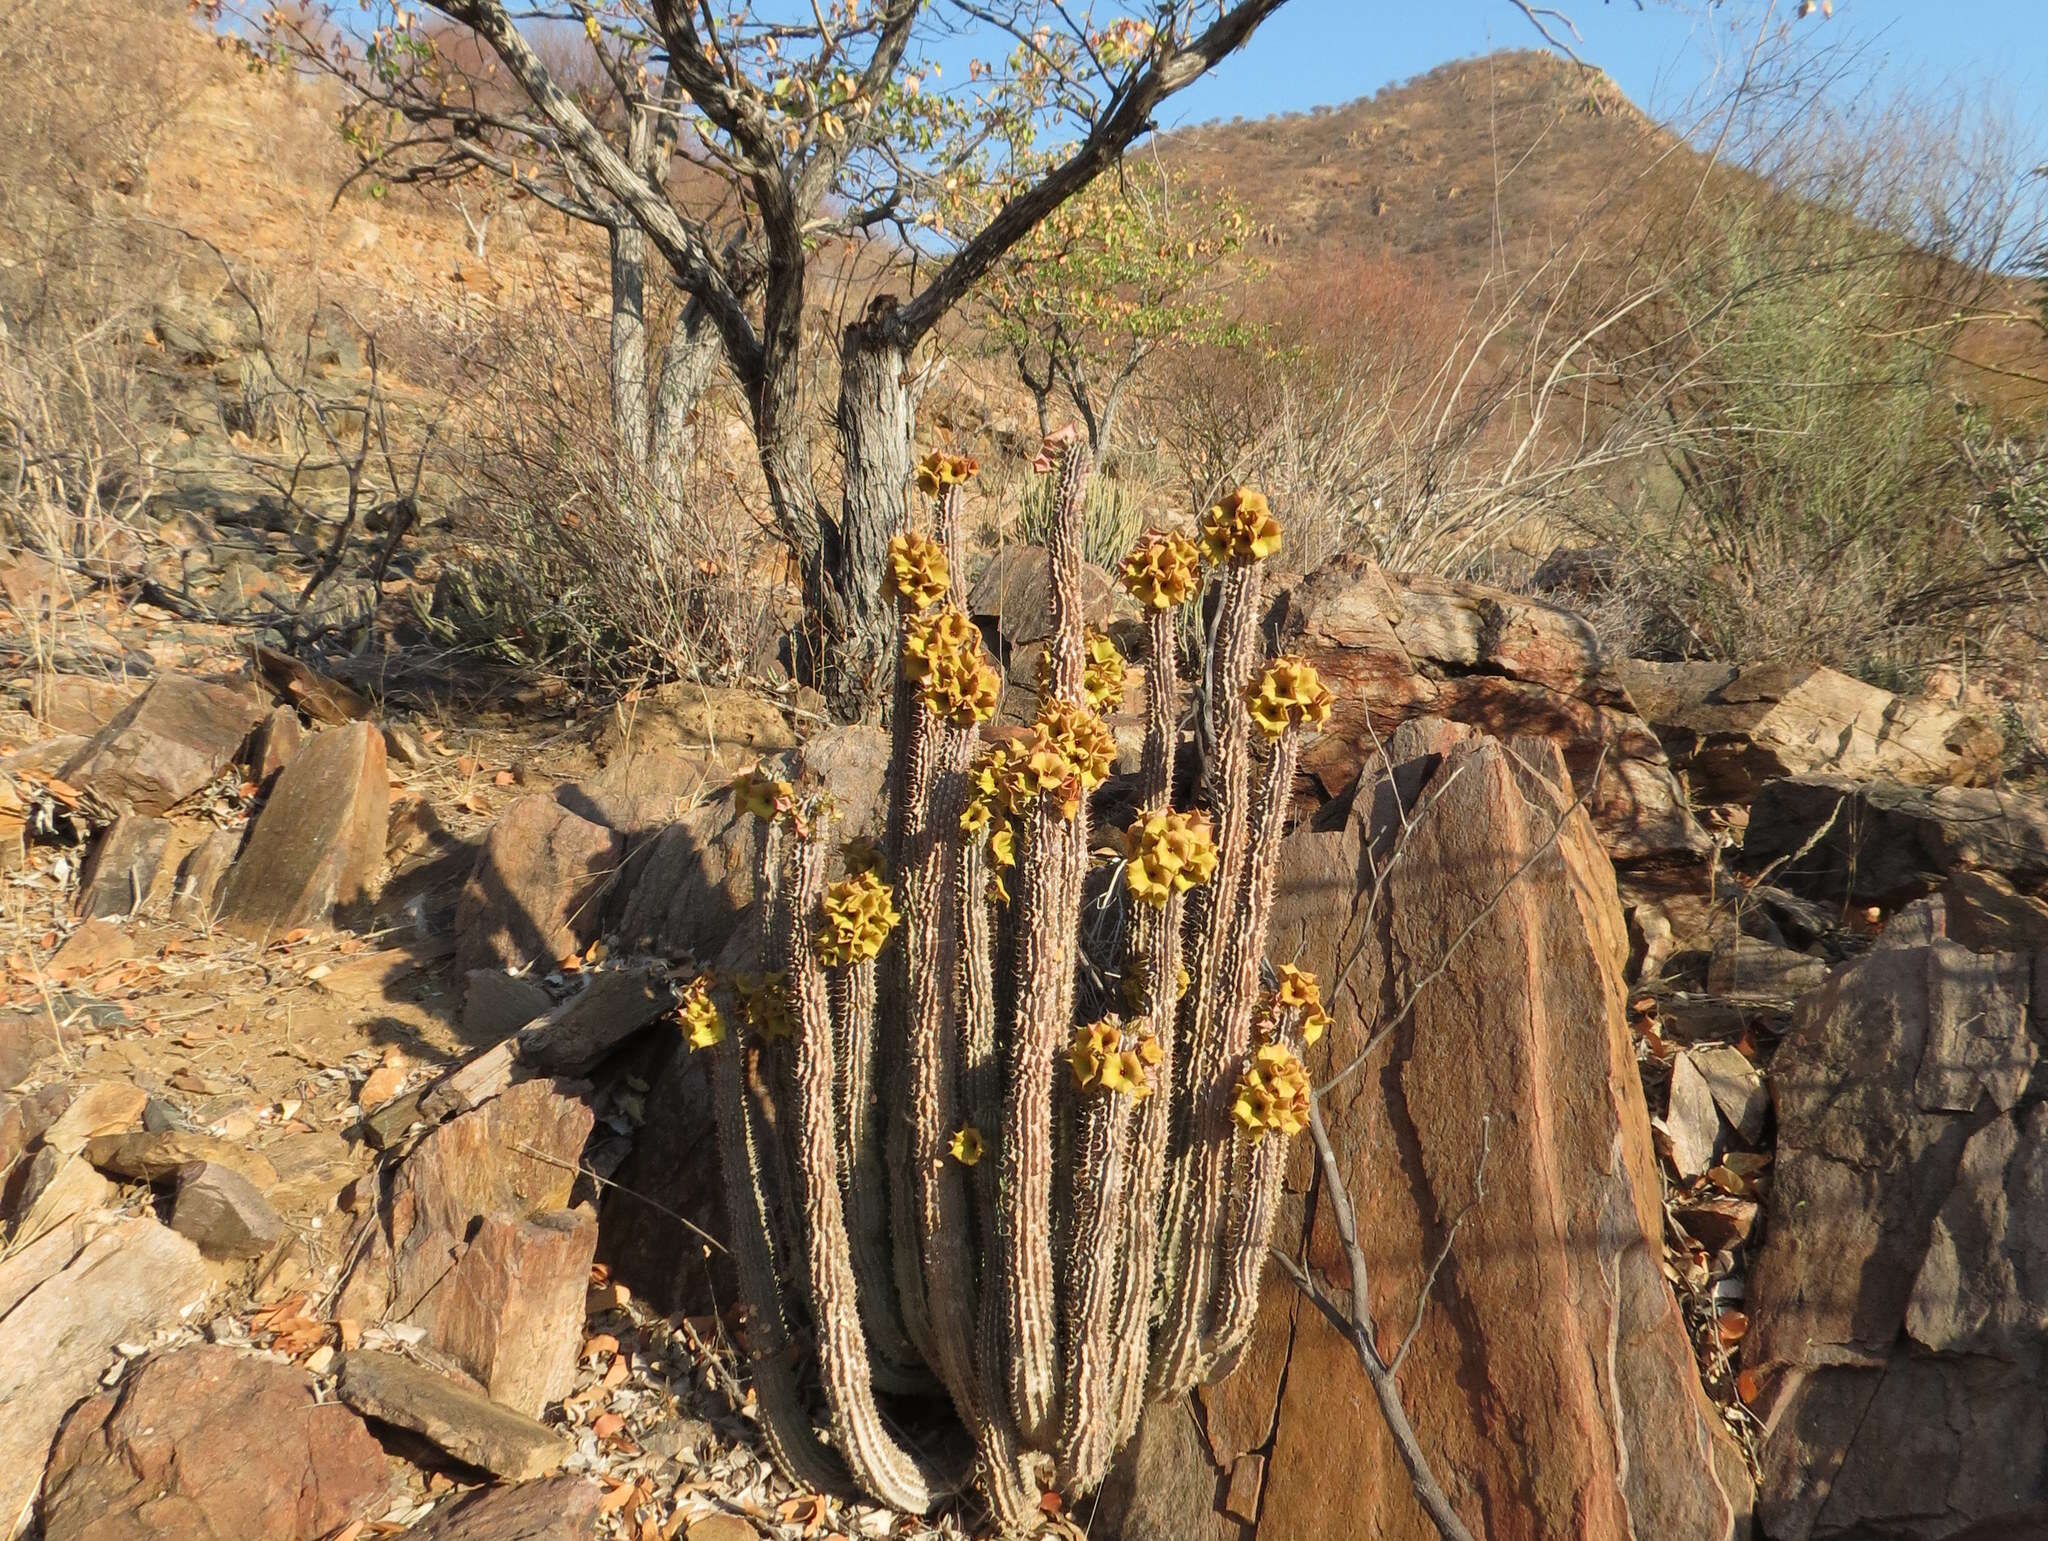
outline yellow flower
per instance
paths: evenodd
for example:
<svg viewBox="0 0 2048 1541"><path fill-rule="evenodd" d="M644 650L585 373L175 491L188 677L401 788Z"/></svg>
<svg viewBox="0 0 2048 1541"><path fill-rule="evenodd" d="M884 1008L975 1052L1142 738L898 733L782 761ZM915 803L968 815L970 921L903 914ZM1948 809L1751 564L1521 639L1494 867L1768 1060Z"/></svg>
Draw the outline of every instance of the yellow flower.
<svg viewBox="0 0 2048 1541"><path fill-rule="evenodd" d="M1281 1008L1302 1011L1303 1043L1311 1045L1318 1041L1331 1022L1320 998L1320 986L1315 974L1290 964L1281 964L1276 969L1280 982L1274 998Z"/></svg>
<svg viewBox="0 0 2048 1541"><path fill-rule="evenodd" d="M875 957L900 919L888 886L872 871L840 880L828 888L821 904L823 922L816 935L821 958L829 966L838 967Z"/></svg>
<svg viewBox="0 0 2048 1541"><path fill-rule="evenodd" d="M1114 770L1117 752L1114 737L1108 728L1094 712L1065 701L1053 700L1042 704L1037 723L1051 738L1079 781L1081 792L1091 792L1105 781Z"/></svg>
<svg viewBox="0 0 2048 1541"><path fill-rule="evenodd" d="M765 822L770 822L780 813L790 811L794 806L795 794L790 782L765 777L758 766L737 775L731 784L737 808Z"/></svg>
<svg viewBox="0 0 2048 1541"><path fill-rule="evenodd" d="M971 457L949 455L937 449L924 456L917 467L916 480L919 490L934 497L945 487L964 484L978 473L978 462Z"/></svg>
<svg viewBox="0 0 2048 1541"><path fill-rule="evenodd" d="M1237 1082L1232 1101L1232 1118L1254 1139L1262 1139L1269 1130L1289 1137L1307 1126L1310 1090L1306 1073L1298 1058L1281 1043L1259 1045Z"/></svg>
<svg viewBox="0 0 2048 1541"><path fill-rule="evenodd" d="M928 614L906 617L904 624L902 667L905 678L915 682L923 680L936 669L947 668L954 657L979 646L980 635L971 618L957 607L948 607Z"/></svg>
<svg viewBox="0 0 2048 1541"><path fill-rule="evenodd" d="M1247 687L1245 701L1253 722L1268 739L1278 739L1290 726L1319 727L1329 718L1333 697L1313 666L1298 655L1281 655L1271 660L1261 675Z"/></svg>
<svg viewBox="0 0 2048 1541"><path fill-rule="evenodd" d="M1240 487L1206 510L1201 522L1203 556L1213 564L1245 565L1271 557L1282 548L1282 530L1263 494L1253 489Z"/></svg>
<svg viewBox="0 0 2048 1541"><path fill-rule="evenodd" d="M1155 907L1164 907L1171 895L1210 881L1218 858L1209 821L1204 814L1167 812L1149 814L1129 828L1123 838L1126 886L1134 897Z"/></svg>
<svg viewBox="0 0 2048 1541"><path fill-rule="evenodd" d="M1107 634L1090 628L1086 633L1083 690L1088 703L1097 713L1116 709L1123 700L1127 661Z"/></svg>
<svg viewBox="0 0 2048 1541"><path fill-rule="evenodd" d="M953 1135L949 1145L950 1152L955 1160L970 1168L978 1164L984 1154L984 1141L980 1132L972 1123L964 1126Z"/></svg>
<svg viewBox="0 0 2048 1541"><path fill-rule="evenodd" d="M794 1030L794 1017L789 1004L786 975L780 972L762 974L742 974L735 977L733 983L748 1028L765 1042L775 1042L792 1037Z"/></svg>
<svg viewBox="0 0 2048 1541"><path fill-rule="evenodd" d="M687 1041L693 1049L711 1048L723 1042L726 1036L726 1025L717 1005L710 995L711 978L700 974L684 988L677 1010Z"/></svg>
<svg viewBox="0 0 2048 1541"><path fill-rule="evenodd" d="M1166 610L1187 603L1195 593L1199 579L1199 557L1195 544L1177 533L1151 530L1144 533L1121 563L1120 572L1124 588L1144 607L1153 610Z"/></svg>
<svg viewBox="0 0 2048 1541"><path fill-rule="evenodd" d="M950 577L945 552L937 541L916 532L906 532L892 537L888 550L888 583L890 591L899 604L911 612L921 612L943 599L949 591Z"/></svg>
<svg viewBox="0 0 2048 1541"><path fill-rule="evenodd" d="M1078 1029L1070 1043L1068 1058L1079 1091L1111 1091L1140 1101L1152 1092L1146 1068L1159 1062L1158 1046L1149 1034L1128 1038L1115 1016Z"/></svg>

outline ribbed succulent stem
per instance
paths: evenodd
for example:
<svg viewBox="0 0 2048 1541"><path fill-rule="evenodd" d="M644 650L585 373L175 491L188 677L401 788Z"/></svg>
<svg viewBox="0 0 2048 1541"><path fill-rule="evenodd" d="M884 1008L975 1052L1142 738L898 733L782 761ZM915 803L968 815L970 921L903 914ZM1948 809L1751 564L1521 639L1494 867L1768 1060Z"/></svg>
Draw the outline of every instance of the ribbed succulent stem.
<svg viewBox="0 0 2048 1541"><path fill-rule="evenodd" d="M1013 1414L1023 1440L1037 1448L1049 1447L1058 1432L1059 1350L1053 1263L1054 1220L1052 1210L1054 1062L1073 1022L1079 916L1087 852L1086 803L1064 819L1052 796L1039 796L1024 816L1015 907L1017 934L1016 1009L1000 1150L999 1279L1004 1292L1009 1384ZM1087 450L1076 442L1063 455L1048 554L1052 620L1050 686L1054 698L1080 704L1084 661L1079 525L1090 465Z"/></svg>
<svg viewBox="0 0 2048 1541"><path fill-rule="evenodd" d="M1285 731L1267 764L1249 834L1245 867L1235 906L1235 920L1213 977L1221 1006L1214 1021L1223 1069L1196 1105L1193 1189L1198 1198L1188 1269L1191 1286L1207 1285L1212 1295L1199 1303L1203 1337L1192 1371L1196 1381L1208 1379L1213 1369L1223 1282L1235 1264L1234 1247L1248 1243L1243 1229L1234 1239L1227 1234L1232 1206L1242 1204L1253 1183L1257 1152L1234 1183L1232 1157L1240 1139L1230 1110L1236 1079L1250 1049L1253 1012L1259 993L1258 965L1264 951L1274 884L1299 747L1298 730ZM1257 1271L1263 1268L1264 1237L1260 1237L1257 1253L1244 1261L1253 1272L1254 1311Z"/></svg>
<svg viewBox="0 0 2048 1541"><path fill-rule="evenodd" d="M1060 1485L1072 1496L1091 1492L1105 1476L1115 1445L1113 1393L1114 1349L1119 1331L1130 1330L1117 1314L1120 1281L1127 1261L1122 1255L1127 1157L1134 1112L1129 1099L1113 1091L1098 1090L1084 1094L1078 1113L1071 1173L1072 1232L1065 1279L1066 1372L1060 1436L1056 1452Z"/></svg>
<svg viewBox="0 0 2048 1541"><path fill-rule="evenodd" d="M895 1307L895 1284L889 1238L889 1192L873 1076L876 1054L876 963L863 958L830 975L834 1024L835 1064L839 1069L838 1106L840 1173L861 1313L872 1355L875 1382L887 1391L915 1391L929 1387L929 1379L905 1333Z"/></svg>
<svg viewBox="0 0 2048 1541"><path fill-rule="evenodd" d="M1147 656L1145 670L1145 735L1140 770L1139 807L1146 812L1165 811L1170 807L1178 731L1179 697L1176 628L1176 610L1152 610L1147 617Z"/></svg>
<svg viewBox="0 0 2048 1541"><path fill-rule="evenodd" d="M848 1486L845 1468L818 1437L796 1382L791 1341L778 1282L768 1162L773 1158L756 1125L752 1099L745 1086L743 1059L746 1049L737 1033L729 1032L713 1052L713 1096L723 1191L733 1262L748 1315L746 1334L761 1426L776 1464L793 1480L822 1491L844 1491ZM772 889L778 832L763 825L756 847L757 889L765 921L775 913Z"/></svg>
<svg viewBox="0 0 2048 1541"><path fill-rule="evenodd" d="M797 1022L794 1127L798 1150L797 1189L806 1235L811 1305L821 1374L831 1408L835 1442L857 1482L884 1503L921 1515L933 1502L938 1481L889 1435L876 1405L840 1191L834 1124L836 1076L828 983L811 926L824 892L826 853L822 832L828 818L820 809L811 830L799 833L790 865L792 923L787 965L791 1003Z"/></svg>
<svg viewBox="0 0 2048 1541"><path fill-rule="evenodd" d="M1207 786L1218 856L1216 874L1198 899L1189 965L1193 981L1182 1018L1186 1076L1177 1106L1187 1125L1174 1141L1168 1185L1164 1270L1167 1298L1152 1370L1154 1395L1173 1395L1198 1384L1207 1314L1213 1294L1220 1235L1220 1212L1212 1210L1202 1181L1220 1182L1230 1142L1229 1094L1235 1075L1235 1057L1228 1048L1234 1011L1241 1006L1248 1023L1251 1001L1238 999L1223 974L1239 918L1250 830L1251 723L1242 698L1257 662L1262 570L1253 564L1227 567L1220 586L1209 707L1215 723L1215 753Z"/></svg>
<svg viewBox="0 0 2048 1541"><path fill-rule="evenodd" d="M938 1363L928 1318L918 1237L915 1185L901 1178L909 1169L912 1132L909 1110L912 1068L905 1034L890 1033L881 1053L887 1170L899 1176L889 1187L889 1225L896 1287L894 1296L904 1335L928 1364ZM930 799L939 764L938 741L945 728L914 694L895 737L908 742L903 775L908 787L901 825L892 832L889 877L895 883L933 843ZM889 949L893 1011L910 1013L914 987L911 954L913 944Z"/></svg>
<svg viewBox="0 0 2048 1541"><path fill-rule="evenodd" d="M906 943L912 962L907 1047L910 1070L910 1185L916 1202L916 1244L924 1269L924 1292L937 1367L966 1424L975 1425L981 1401L974 1373L976 1286L966 1173L948 1150L961 1121L959 1082L964 1054L958 985L961 972L955 889L958 881L957 838L940 838L940 831L958 831L975 737L971 730L941 728L933 750L939 765L931 799L931 815L919 837L907 844L903 887Z"/></svg>

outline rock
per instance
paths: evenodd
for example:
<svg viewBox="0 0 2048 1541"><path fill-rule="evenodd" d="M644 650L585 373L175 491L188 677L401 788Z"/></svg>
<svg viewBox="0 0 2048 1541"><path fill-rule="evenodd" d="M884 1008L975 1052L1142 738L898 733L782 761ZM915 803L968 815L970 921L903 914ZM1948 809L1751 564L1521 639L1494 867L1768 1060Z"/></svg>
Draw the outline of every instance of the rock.
<svg viewBox="0 0 2048 1541"><path fill-rule="evenodd" d="M347 724L368 717L372 709L370 702L351 688L314 670L298 659L268 648L257 647L256 654L258 665L268 682L312 722L331 726Z"/></svg>
<svg viewBox="0 0 2048 1541"><path fill-rule="evenodd" d="M343 1357L339 1382L340 1399L365 1417L419 1434L453 1457L509 1482L525 1482L557 1471L573 1447L561 1433L520 1414L454 1379L394 1354L358 1350Z"/></svg>
<svg viewBox="0 0 2048 1541"><path fill-rule="evenodd" d="M252 738L248 760L251 779L260 787L267 786L292 758L305 739L305 729L297 711L293 707L280 705L272 710Z"/></svg>
<svg viewBox="0 0 2048 1541"><path fill-rule="evenodd" d="M0 1318L0 1434L0 1511L10 1530L41 1487L53 1437L74 1405L93 1391L118 1342L147 1339L205 1298L210 1271L195 1247L152 1218L115 1219L93 1233L64 1267L28 1292Z"/></svg>
<svg viewBox="0 0 2048 1541"><path fill-rule="evenodd" d="M603 1490L587 1477L562 1476L505 1487L489 1488L464 1497L407 1532L416 1541L587 1541L597 1535Z"/></svg>
<svg viewBox="0 0 2048 1541"><path fill-rule="evenodd" d="M615 707L603 719L592 742L599 761L607 763L619 755L700 751L724 747L745 749L755 754L791 749L797 742L781 710L768 700L744 690L672 682Z"/></svg>
<svg viewBox="0 0 2048 1541"><path fill-rule="evenodd" d="M508 974L498 967L470 970L466 976L462 1030L464 1038L471 1043L488 1043L500 1040L547 1013L554 1005L553 997L540 984L529 978Z"/></svg>
<svg viewBox="0 0 2048 1541"><path fill-rule="evenodd" d="M1559 752L1525 741L1513 748L1443 730L1440 756L1395 762L1404 807L1426 807L1396 864L1383 861L1400 825L1393 788L1369 783L1338 827L1298 829L1285 843L1269 956L1295 959L1320 975L1336 1021L1309 1057L1318 1084L1361 1052L1387 1001L1421 980L1414 1006L1367 1068L1326 1092L1321 1102L1351 1192L1359 1196L1380 1321L1405 1328L1441 1243L1442 1217L1468 1210L1483 1169L1486 1196L1465 1218L1450 1265L1457 1285L1435 1290L1401 1384L1445 1487L1468 1524L1489 1535L1722 1540L1746 1522L1748 1487L1739 1456L1701 1390L1684 1322L1661 1272L1662 1195L1626 1017L1627 938L1611 868L1585 809L1574 811ZM1419 1541L1436 1534L1416 1502L1349 1343L1274 1277L1236 1377L1201 1392L1197 1466L1150 1479L1158 1491L1211 1492L1250 1453L1267 1458L1255 1535L1277 1541L1350 1534ZM1313 1198L1307 1151L1298 1151L1277 1243L1341 1291L1347 1280L1328 1207ZM1125 1536L1202 1534L1181 1515ZM1382 860L1383 897L1372 900L1368 852Z"/></svg>
<svg viewBox="0 0 2048 1541"><path fill-rule="evenodd" d="M119 1081L96 1082L81 1088L65 1110L43 1135L45 1145L67 1155L78 1154L94 1136L116 1134L139 1126L149 1094L130 1083Z"/></svg>
<svg viewBox="0 0 2048 1541"><path fill-rule="evenodd" d="M638 751L614 755L595 778L558 787L554 797L569 811L636 841L668 827L731 779L741 769L759 759L758 754L735 746L714 751Z"/></svg>
<svg viewBox="0 0 2048 1541"><path fill-rule="evenodd" d="M1830 968L1826 960L1745 935L1734 935L1715 943L1709 963L1707 985L1711 995L1740 1000L1794 1000L1823 983Z"/></svg>
<svg viewBox="0 0 2048 1541"><path fill-rule="evenodd" d="M116 1391L86 1401L68 1420L52 1451L43 1504L47 1541L311 1541L367 1514L387 1497L388 1462L380 1446L350 1409L320 1400L314 1380L299 1368L225 1347L204 1345L151 1358Z"/></svg>
<svg viewBox="0 0 2048 1541"><path fill-rule="evenodd" d="M1712 1254L1748 1241L1760 1209L1756 1201L1720 1194L1710 1194L1675 1202L1672 1211L1681 1226Z"/></svg>
<svg viewBox="0 0 2048 1541"><path fill-rule="evenodd" d="M1344 554L1285 591L1274 606L1281 645L1305 655L1335 692L1336 704L1323 733L1304 746L1300 765L1327 798L1340 796L1367 766L1378 769L1374 738L1385 739L1402 722L1422 715L1456 720L1501 738L1535 735L1559 745L1575 778L1599 776L1586 801L1610 859L1620 865L1698 867L1710 847L1708 837L1692 816L1655 736L1637 715L1586 622L1567 611L1500 589L1422 577L1389 578L1368 558Z"/></svg>
<svg viewBox="0 0 2048 1541"><path fill-rule="evenodd" d="M86 1141L83 1156L96 1168L133 1181L163 1182L177 1176L183 1167L197 1163L214 1163L238 1172L264 1192L277 1184L277 1172L264 1157L221 1138L195 1132L171 1129L99 1136Z"/></svg>
<svg viewBox="0 0 2048 1541"><path fill-rule="evenodd" d="M15 1201L22 1212L6 1238L10 1247L20 1247L81 1216L107 1208L116 1201L115 1189L82 1158L46 1146L33 1157L19 1180Z"/></svg>
<svg viewBox="0 0 2048 1541"><path fill-rule="evenodd" d="M224 884L220 905L220 925L235 934L261 941L298 927L324 923L335 908L364 898L383 863L389 795L382 736L367 722L327 728L311 737L278 778Z"/></svg>
<svg viewBox="0 0 2048 1541"><path fill-rule="evenodd" d="M2048 886L2048 808L2001 788L1916 787L1893 782L1858 782L1840 776L1812 775L1775 780L1755 797L1743 849L1744 864L1756 869L1777 865L1777 880L1796 890L1891 905L1931 892L1957 871L1991 871L2020 891Z"/></svg>
<svg viewBox="0 0 2048 1541"><path fill-rule="evenodd" d="M201 928L211 927L215 919L220 890L241 846L244 831L223 828L214 830L180 862L173 884L169 908L170 917L179 923Z"/></svg>
<svg viewBox="0 0 2048 1541"><path fill-rule="evenodd" d="M32 702L36 717L54 732L90 736L97 733L140 695L144 685L137 681L106 679L59 674L33 695Z"/></svg>
<svg viewBox="0 0 2048 1541"><path fill-rule="evenodd" d="M57 1036L44 1012L0 1011L0 1088L11 1088L21 1083L45 1057L57 1050Z"/></svg>
<svg viewBox="0 0 2048 1541"><path fill-rule="evenodd" d="M448 1273L446 1288L430 1293L409 1315L409 1321L426 1329L426 1342L480 1382L493 1400L535 1417L572 1390L585 1313L584 1299L597 1241L596 1213L587 1206L525 1218L503 1214L483 1215Z"/></svg>
<svg viewBox="0 0 2048 1541"><path fill-rule="evenodd" d="M1681 1056L1705 1083L1719 1112L1751 1148L1762 1145L1770 1111L1769 1093L1756 1066L1738 1048L1723 1044L1697 1046Z"/></svg>
<svg viewBox="0 0 2048 1541"><path fill-rule="evenodd" d="M246 1176L219 1163L196 1163L181 1170L171 1221L172 1228L194 1242L211 1259L245 1259L263 1255L282 1238L285 1229L281 1218Z"/></svg>
<svg viewBox="0 0 2048 1541"><path fill-rule="evenodd" d="M736 1514L714 1513L692 1521L685 1532L684 1541L760 1541L762 1532Z"/></svg>
<svg viewBox="0 0 2048 1541"><path fill-rule="evenodd" d="M240 345L240 334L233 320L202 302L181 294L175 295L158 306L151 322L151 329L166 351L181 362L192 364L218 364L236 355Z"/></svg>
<svg viewBox="0 0 2048 1541"><path fill-rule="evenodd" d="M1946 917L1946 936L1960 944L1978 952L2032 952L2048 948L2048 901L2017 893L2006 879L1993 872L1967 871L1952 875L1940 890Z"/></svg>
<svg viewBox="0 0 2048 1541"><path fill-rule="evenodd" d="M1682 1053L1672 1059L1668 1108L1660 1128L1663 1148L1677 1176L1684 1181L1699 1176L1713 1164L1720 1135L1720 1120L1710 1087L1689 1056Z"/></svg>
<svg viewBox="0 0 2048 1541"><path fill-rule="evenodd" d="M86 918L124 917L146 908L172 834L172 823L164 818L129 814L120 816L99 837L80 874L78 913Z"/></svg>
<svg viewBox="0 0 2048 1541"><path fill-rule="evenodd" d="M613 830L572 813L549 795L538 794L518 799L503 812L486 837L457 904L457 966L465 970L556 963L583 950L598 933L603 896L620 868L626 838Z"/></svg>
<svg viewBox="0 0 2048 1541"><path fill-rule="evenodd" d="M622 946L669 959L692 958L731 967L752 967L753 930L736 923L753 903L754 823L734 809L729 791L722 790L693 809L638 852L630 863L618 925ZM796 754L772 763L770 769L802 786L829 790L839 811L837 838L880 834L886 808L883 790L889 759L888 737L875 727L841 727L818 734Z"/></svg>
<svg viewBox="0 0 2048 1541"><path fill-rule="evenodd" d="M77 927L51 957L50 970L53 978L69 980L90 977L118 964L132 960L137 952L134 940L125 929L104 918L92 918Z"/></svg>
<svg viewBox="0 0 2048 1541"><path fill-rule="evenodd" d="M179 675L163 675L93 737L61 770L61 780L95 795L118 810L148 815L162 814L208 784L233 761L244 740L264 715L263 705L240 691Z"/></svg>
<svg viewBox="0 0 2048 1541"><path fill-rule="evenodd" d="M2048 1388L2039 1371L2048 1347L2048 1275L2033 1263L2048 1226L2048 1108L2036 1100L2048 956L1977 955L1944 940L1921 946L1883 948L1837 971L1822 990L1802 1001L1772 1064L1779 1130L1764 1242L1750 1282L1745 1362L1766 1388L1760 1514L1770 1536L1786 1541L1871 1535L1932 1539L2048 1496Z"/></svg>
<svg viewBox="0 0 2048 1541"><path fill-rule="evenodd" d="M1052 634L1046 551L1037 545L1006 546L991 557L976 578L970 590L968 607L975 620L993 628L1005 649L1012 650L1036 643ZM1101 569L1085 562L1080 569L1082 610L1086 624L1104 628L1127 603L1113 580Z"/></svg>
<svg viewBox="0 0 2048 1541"><path fill-rule="evenodd" d="M1631 698L1659 736L1672 760L1709 801L1748 800L1767 780L1823 772L1920 784L1978 785L1997 773L2004 742L1994 723L1979 715L1925 701L1902 698L1828 668L1810 664L1767 664L1740 668L1723 664L1628 661L1618 670Z"/></svg>
<svg viewBox="0 0 2048 1541"><path fill-rule="evenodd" d="M335 1314L362 1320L410 1321L427 1329L429 1345L443 1350L510 1404L537 1414L545 1393L563 1394L563 1352L570 1372L580 1340L581 1300L596 1235L586 1211L564 1214L594 1118L588 1106L541 1079L518 1084L427 1134L400 1165L370 1245L349 1276ZM542 1341L558 1331L563 1301L573 1292L576 1316L559 1343ZM520 1267L568 1269L566 1276L514 1276Z"/></svg>

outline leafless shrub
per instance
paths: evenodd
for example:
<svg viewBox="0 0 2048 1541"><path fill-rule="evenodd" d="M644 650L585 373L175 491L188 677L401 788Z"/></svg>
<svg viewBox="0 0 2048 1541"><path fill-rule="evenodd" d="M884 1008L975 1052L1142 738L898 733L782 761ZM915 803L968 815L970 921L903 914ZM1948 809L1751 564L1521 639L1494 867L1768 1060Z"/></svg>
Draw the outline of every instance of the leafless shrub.
<svg viewBox="0 0 2048 1541"><path fill-rule="evenodd" d="M741 473L710 434L693 434L682 466L649 466L622 446L613 427L604 343L569 310L547 304L510 319L488 351L479 400L469 409L459 453L472 498L462 551L435 602L442 635L514 664L562 675L600 692L671 678L727 683L747 671L777 627L784 587L778 552L754 515Z"/></svg>

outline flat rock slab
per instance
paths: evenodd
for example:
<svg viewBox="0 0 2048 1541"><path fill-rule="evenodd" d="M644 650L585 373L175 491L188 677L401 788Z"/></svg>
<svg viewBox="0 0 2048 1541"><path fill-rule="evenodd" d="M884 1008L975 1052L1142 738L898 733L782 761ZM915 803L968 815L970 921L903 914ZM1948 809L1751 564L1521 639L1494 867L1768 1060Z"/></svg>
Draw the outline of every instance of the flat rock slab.
<svg viewBox="0 0 2048 1541"><path fill-rule="evenodd" d="M0 1320L0 1498L0 1531L10 1534L42 1484L50 1443L75 1403L93 1392L118 1342L146 1339L204 1299L211 1275L205 1260L192 1244L151 1218L115 1220L89 1237L68 1263L25 1294Z"/></svg>
<svg viewBox="0 0 2048 1541"><path fill-rule="evenodd" d="M164 1182L176 1177L184 1167L194 1163L217 1163L239 1172L260 1190L266 1191L277 1184L276 1169L261 1155L214 1136L179 1130L144 1131L98 1136L87 1141L82 1154L99 1170L135 1181Z"/></svg>
<svg viewBox="0 0 2048 1541"><path fill-rule="evenodd" d="M416 1541L586 1541L597 1534L602 1489L587 1477L563 1476L490 1489L466 1497L434 1515L408 1533Z"/></svg>
<svg viewBox="0 0 2048 1541"><path fill-rule="evenodd" d="M573 1447L564 1435L495 1401L483 1393L434 1370L392 1354L360 1350L343 1358L338 1391L344 1402L366 1417L419 1434L453 1457L507 1481L524 1482L557 1472Z"/></svg>
<svg viewBox="0 0 2048 1541"><path fill-rule="evenodd" d="M104 727L61 769L62 780L96 795L115 808L141 814L161 814L206 786L231 762L250 732L266 715L267 706L250 694L180 675L163 675Z"/></svg>
<svg viewBox="0 0 2048 1541"><path fill-rule="evenodd" d="M238 935L262 941L301 926L324 924L335 908L364 898L383 865L390 792L382 735L368 722L332 727L310 737L281 772L222 888L219 924Z"/></svg>
<svg viewBox="0 0 2048 1541"><path fill-rule="evenodd" d="M44 1144L67 1154L77 1154L91 1138L138 1129L149 1095L140 1088L123 1081L94 1082L81 1088L65 1109L43 1134Z"/></svg>
<svg viewBox="0 0 2048 1541"><path fill-rule="evenodd" d="M94 1397L73 1412L52 1450L43 1503L46 1541L315 1541L352 1520L364 1517L387 1496L390 1463L359 1417L348 1408L319 1401L314 1379L296 1367L221 1346L200 1346L150 1359L115 1392Z"/></svg>

